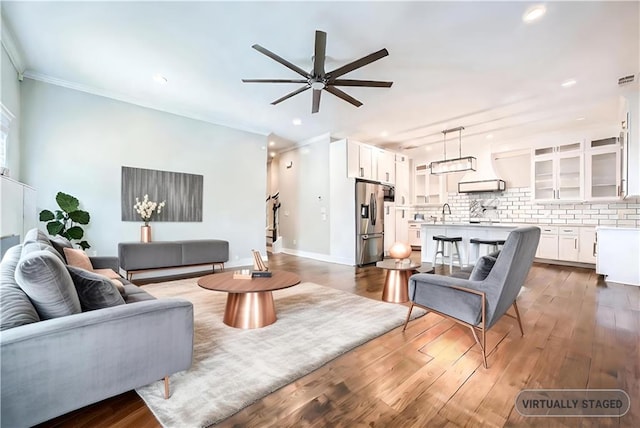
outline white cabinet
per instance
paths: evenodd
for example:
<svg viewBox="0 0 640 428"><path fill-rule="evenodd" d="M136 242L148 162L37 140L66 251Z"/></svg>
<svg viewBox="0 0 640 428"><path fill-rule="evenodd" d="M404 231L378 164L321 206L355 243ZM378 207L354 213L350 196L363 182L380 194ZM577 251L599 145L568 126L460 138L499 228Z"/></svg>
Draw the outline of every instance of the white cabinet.
<svg viewBox="0 0 640 428"><path fill-rule="evenodd" d="M622 174L622 196L626 198L629 197L640 197L640 120L640 98L635 91L631 90L628 94L624 96L625 100L624 115L622 119L624 125L621 134L623 149Z"/></svg>
<svg viewBox="0 0 640 428"><path fill-rule="evenodd" d="M13 235L19 236L21 241L27 231L37 226L36 199L36 191L31 187L4 176L0 176L0 237L5 237Z"/></svg>
<svg viewBox="0 0 640 428"><path fill-rule="evenodd" d="M415 166L414 185L414 203L417 205L424 205L429 204L436 205L440 205L446 202L447 198L446 185L446 175L431 175L429 167L427 164L421 164Z"/></svg>
<svg viewBox="0 0 640 428"><path fill-rule="evenodd" d="M579 236L579 248L578 261L585 263L596 263L596 235L595 228L589 227L580 227Z"/></svg>
<svg viewBox="0 0 640 428"><path fill-rule="evenodd" d="M400 242L408 243L409 239L408 230L409 212L409 208L396 208L396 226L395 230L396 232L395 241Z"/></svg>
<svg viewBox="0 0 640 428"><path fill-rule="evenodd" d="M396 183L395 153L380 149L375 149L375 160L377 177L377 181L389 183Z"/></svg>
<svg viewBox="0 0 640 428"><path fill-rule="evenodd" d="M553 260L589 263L595 263L594 249L595 237L595 229L591 227L565 226L540 226L541 230L541 235L537 251L535 256L539 258Z"/></svg>
<svg viewBox="0 0 640 428"><path fill-rule="evenodd" d="M388 254L388 250L393 244L396 240L396 211L394 203L384 203L384 250L385 254Z"/></svg>
<svg viewBox="0 0 640 428"><path fill-rule="evenodd" d="M374 180L377 178L374 174L372 165L374 157L373 154L373 147L362 144L354 141L348 140L347 146L348 168L348 177Z"/></svg>
<svg viewBox="0 0 640 428"><path fill-rule="evenodd" d="M347 176L351 178L359 178L390 183L395 183L395 153L354 141L348 139L347 146Z"/></svg>
<svg viewBox="0 0 640 428"><path fill-rule="evenodd" d="M619 138L615 137L610 138L590 141L585 151L586 200L608 200L620 198L622 194L621 183L621 149Z"/></svg>
<svg viewBox="0 0 640 428"><path fill-rule="evenodd" d="M422 243L421 234L421 223L409 223L408 228L408 240L409 244L413 247L421 247Z"/></svg>
<svg viewBox="0 0 640 428"><path fill-rule="evenodd" d="M532 196L535 201L583 201L584 173L582 142L569 144L551 147L544 147L533 149L532 188Z"/></svg>
<svg viewBox="0 0 640 428"><path fill-rule="evenodd" d="M575 227L560 227L558 233L558 259L566 261L579 261L579 248L578 244L579 240L579 228Z"/></svg>
<svg viewBox="0 0 640 428"><path fill-rule="evenodd" d="M549 226L545 227L541 227L541 234L537 250L535 256L539 258L558 260L558 231L557 227Z"/></svg>
<svg viewBox="0 0 640 428"><path fill-rule="evenodd" d="M411 186L410 183L410 170L409 159L405 156L396 154L395 159L396 174L395 195L395 203L399 206L407 206L411 204L410 193Z"/></svg>
<svg viewBox="0 0 640 428"><path fill-rule="evenodd" d="M606 227L600 226L596 228L597 234L597 252L596 273L605 275L607 281L640 286L640 267L638 263L638 254L640 254L640 229L636 228Z"/></svg>

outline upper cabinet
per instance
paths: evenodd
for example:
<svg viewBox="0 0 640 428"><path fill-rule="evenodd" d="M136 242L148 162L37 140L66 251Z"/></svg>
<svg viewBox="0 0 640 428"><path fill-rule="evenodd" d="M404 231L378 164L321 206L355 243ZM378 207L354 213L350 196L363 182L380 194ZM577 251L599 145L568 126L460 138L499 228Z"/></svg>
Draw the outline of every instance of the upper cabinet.
<svg viewBox="0 0 640 428"><path fill-rule="evenodd" d="M414 203L417 205L430 205L428 204L439 205L444 203L447 201L446 182L446 175L430 175L429 164L418 164L415 167L414 179L415 177L414 188Z"/></svg>
<svg viewBox="0 0 640 428"><path fill-rule="evenodd" d="M585 151L586 181L586 200L607 200L619 198L622 194L621 171L621 147L619 138L615 137L610 138L590 141Z"/></svg>
<svg viewBox="0 0 640 428"><path fill-rule="evenodd" d="M532 157L533 161L532 174L532 196L535 201L580 201L584 199L584 171L582 142L563 145L537 148L533 149Z"/></svg>
<svg viewBox="0 0 640 428"><path fill-rule="evenodd" d="M374 151L375 157L375 161L377 168L377 181L392 183L396 183L396 176L395 153L387 151L382 149L376 148Z"/></svg>
<svg viewBox="0 0 640 428"><path fill-rule="evenodd" d="M395 184L395 153L354 141L349 140L347 144L347 154L348 162L347 173L349 178L359 178Z"/></svg>
<svg viewBox="0 0 640 428"><path fill-rule="evenodd" d="M411 193L411 174L409 157L408 159L405 155L395 154L395 161L396 174L395 179L395 202L397 206L407 206L413 204L410 197Z"/></svg>

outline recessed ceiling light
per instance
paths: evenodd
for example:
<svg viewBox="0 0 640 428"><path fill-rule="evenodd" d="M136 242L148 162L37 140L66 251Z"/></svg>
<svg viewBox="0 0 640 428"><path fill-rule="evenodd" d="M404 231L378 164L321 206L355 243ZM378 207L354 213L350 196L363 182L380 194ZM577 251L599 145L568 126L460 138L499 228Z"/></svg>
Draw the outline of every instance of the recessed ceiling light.
<svg viewBox="0 0 640 428"><path fill-rule="evenodd" d="M429 145L428 144L425 148L426 151L431 151L432 149L433 148Z"/></svg>
<svg viewBox="0 0 640 428"><path fill-rule="evenodd" d="M292 121L293 125L294 125L298 126L302 124L302 123L301 119L297 118L294 118Z"/></svg>
<svg viewBox="0 0 640 428"><path fill-rule="evenodd" d="M387 131L382 131L380 134L381 137L387 137L389 135Z"/></svg>
<svg viewBox="0 0 640 428"><path fill-rule="evenodd" d="M153 76L153 80L157 83L164 85L167 84L168 80L166 77L158 73L154 75Z"/></svg>
<svg viewBox="0 0 640 428"><path fill-rule="evenodd" d="M531 23L539 19L546 14L546 7L543 5L534 5L527 9L522 18L523 22L527 23Z"/></svg>
<svg viewBox="0 0 640 428"><path fill-rule="evenodd" d="M576 80L572 79L569 79L565 81L561 84L562 87L567 88L572 86L576 84L577 83Z"/></svg>
<svg viewBox="0 0 640 428"><path fill-rule="evenodd" d="M580 121L586 120L585 119L585 117L579 117L575 120Z"/></svg>
<svg viewBox="0 0 640 428"><path fill-rule="evenodd" d="M486 134L486 139L493 139L493 134L488 134L487 136Z"/></svg>
<svg viewBox="0 0 640 428"><path fill-rule="evenodd" d="M271 152L270 155L270 157L274 158L276 155L276 153L275 152Z"/></svg>
<svg viewBox="0 0 640 428"><path fill-rule="evenodd" d="M269 141L269 146L275 146L276 142L275 144L275 141Z"/></svg>

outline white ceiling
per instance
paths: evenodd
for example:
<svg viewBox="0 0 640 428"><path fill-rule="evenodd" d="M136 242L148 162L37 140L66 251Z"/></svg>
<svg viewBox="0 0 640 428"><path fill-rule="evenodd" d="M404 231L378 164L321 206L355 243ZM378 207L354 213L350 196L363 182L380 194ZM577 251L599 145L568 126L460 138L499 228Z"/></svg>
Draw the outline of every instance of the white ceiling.
<svg viewBox="0 0 640 428"><path fill-rule="evenodd" d="M52 82L215 123L269 135L298 142L330 131L334 137L348 137L374 144L406 149L442 141L442 129L465 125L464 138L484 138L489 132L497 139L507 139L537 132L576 126L576 118L585 118L580 124L617 121L619 95L618 78L640 70L640 2L546 2L547 14L536 23L524 24L521 18L531 2L17 2L2 0L3 22L13 36L17 59L26 76ZM295 84L242 84L241 78L300 78L295 73L251 48L256 42L304 69L311 69L315 29L327 32L327 71L386 47L390 56L343 76L347 78L394 81L392 88L342 88L365 104L358 109L323 90L320 113L311 115L311 90L273 106L269 103L300 86ZM150 78L157 72L167 77L168 84L161 86ZM559 85L569 78L578 82L566 90ZM292 124L293 117L302 119L300 127Z"/></svg>

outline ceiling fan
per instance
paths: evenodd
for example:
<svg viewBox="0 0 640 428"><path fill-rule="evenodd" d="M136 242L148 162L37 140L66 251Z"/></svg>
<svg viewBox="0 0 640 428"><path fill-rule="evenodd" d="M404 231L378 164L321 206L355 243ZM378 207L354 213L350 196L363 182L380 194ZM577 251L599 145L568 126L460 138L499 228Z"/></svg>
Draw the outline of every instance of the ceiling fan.
<svg viewBox="0 0 640 428"><path fill-rule="evenodd" d="M270 103L275 105L309 89L313 89L312 113L318 113L322 89L358 107L362 106L361 102L336 87L339 86L381 87L388 88L392 86L393 82L365 80L339 79L339 77L356 69L363 67L388 55L388 51L384 48L329 72L325 72L326 46L326 33L318 30L315 33L315 47L313 61L313 69L309 73L256 43L251 47L301 75L304 79L241 79L245 83L303 83L304 86Z"/></svg>

